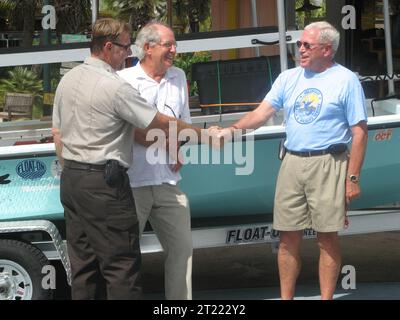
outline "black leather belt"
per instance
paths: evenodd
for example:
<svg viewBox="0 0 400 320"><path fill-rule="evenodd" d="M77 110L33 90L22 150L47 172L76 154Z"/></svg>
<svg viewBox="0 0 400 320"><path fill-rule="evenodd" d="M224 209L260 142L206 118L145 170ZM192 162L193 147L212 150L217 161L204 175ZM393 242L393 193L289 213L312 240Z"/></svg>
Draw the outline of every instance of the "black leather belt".
<svg viewBox="0 0 400 320"><path fill-rule="evenodd" d="M322 155L331 154L340 154L346 151L347 149L347 145L345 144L335 144L337 145L332 145L326 149L322 150L302 151L303 152L287 150L287 152L293 155L299 156L302 157L309 157Z"/></svg>
<svg viewBox="0 0 400 320"><path fill-rule="evenodd" d="M64 159L64 167L70 169L80 170L93 171L104 171L105 167L105 164L92 164L79 162L70 160Z"/></svg>

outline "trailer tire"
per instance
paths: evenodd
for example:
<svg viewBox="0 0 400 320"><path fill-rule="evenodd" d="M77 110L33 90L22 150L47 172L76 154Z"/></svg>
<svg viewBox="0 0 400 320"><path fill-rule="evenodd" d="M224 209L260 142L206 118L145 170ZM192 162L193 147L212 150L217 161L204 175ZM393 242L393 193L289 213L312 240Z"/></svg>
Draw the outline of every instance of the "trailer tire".
<svg viewBox="0 0 400 320"><path fill-rule="evenodd" d="M43 288L42 281L45 274L42 274L43 267L50 264L48 260L42 252L37 248L27 243L19 241L6 239L0 239L0 299L25 300L44 300L51 299L53 294L52 290Z"/></svg>

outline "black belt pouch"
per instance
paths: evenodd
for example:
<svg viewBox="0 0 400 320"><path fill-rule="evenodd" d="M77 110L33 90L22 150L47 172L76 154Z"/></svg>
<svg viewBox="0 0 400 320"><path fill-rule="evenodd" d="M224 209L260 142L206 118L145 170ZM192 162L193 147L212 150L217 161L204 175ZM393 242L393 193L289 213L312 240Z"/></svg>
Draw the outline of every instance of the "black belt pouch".
<svg viewBox="0 0 400 320"><path fill-rule="evenodd" d="M108 160L106 163L104 171L104 178L108 186L112 188L119 187L122 185L124 177L123 175L125 171L123 167L118 164L120 163L116 160Z"/></svg>

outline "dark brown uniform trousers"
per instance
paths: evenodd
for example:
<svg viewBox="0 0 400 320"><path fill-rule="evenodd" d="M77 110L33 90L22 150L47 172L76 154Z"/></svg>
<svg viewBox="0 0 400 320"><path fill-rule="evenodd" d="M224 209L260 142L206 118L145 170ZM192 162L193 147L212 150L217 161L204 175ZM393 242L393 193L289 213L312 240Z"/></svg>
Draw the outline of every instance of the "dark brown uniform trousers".
<svg viewBox="0 0 400 320"><path fill-rule="evenodd" d="M124 173L123 184L118 188L112 188L107 185L104 179L102 166L88 165L67 161L61 176L61 202L64 208L68 254L70 259L72 272L72 285L71 292L73 300L88 299L141 299L142 292L140 276L141 257L140 252L138 222L128 176Z"/></svg>

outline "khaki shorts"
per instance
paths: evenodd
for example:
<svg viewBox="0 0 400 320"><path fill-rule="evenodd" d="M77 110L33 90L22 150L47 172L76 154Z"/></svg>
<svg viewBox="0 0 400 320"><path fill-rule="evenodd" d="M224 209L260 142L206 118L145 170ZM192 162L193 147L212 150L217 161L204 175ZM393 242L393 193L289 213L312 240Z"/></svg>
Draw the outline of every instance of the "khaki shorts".
<svg viewBox="0 0 400 320"><path fill-rule="evenodd" d="M318 156L306 157L297 156L287 153L281 165L277 182L274 206L274 214L273 229L283 231L296 231L311 228L318 232L334 232L343 229L345 220L345 182L347 171L347 152L334 155L330 154Z"/></svg>

